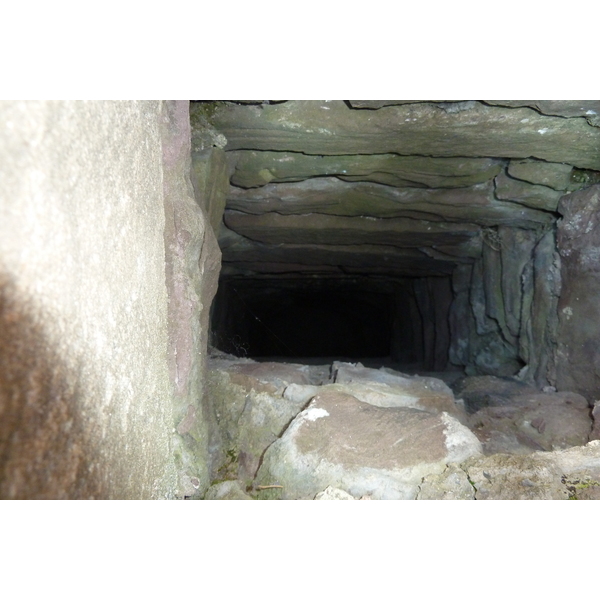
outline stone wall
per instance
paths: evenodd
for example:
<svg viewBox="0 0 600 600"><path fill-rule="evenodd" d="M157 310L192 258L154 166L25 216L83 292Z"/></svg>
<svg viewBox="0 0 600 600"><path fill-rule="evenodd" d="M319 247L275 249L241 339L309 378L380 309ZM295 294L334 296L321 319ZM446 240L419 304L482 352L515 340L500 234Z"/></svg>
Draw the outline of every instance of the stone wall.
<svg viewBox="0 0 600 600"><path fill-rule="evenodd" d="M211 127L211 141L225 152L231 183L218 239L223 253L222 282L230 281L238 287L249 278L261 279L263 287L280 288L279 280L295 278L298 290L313 289L327 281L335 285L356 281L367 287L398 283L400 295L393 331L392 358L403 362L419 361L424 369L465 368L468 374L514 376L540 387L556 384L557 307L561 284L561 257L557 251L557 219L565 198L600 181L600 101L292 101L194 102L191 107L192 121L206 124L191 136L200 143L207 138L206 125ZM403 320L408 313L414 326L412 333Z"/></svg>
<svg viewBox="0 0 600 600"><path fill-rule="evenodd" d="M186 103L140 102L1 102L0 107L0 445L0 498L174 498L203 493L208 484L208 443L199 392L206 328L197 315L210 306L211 294L201 283L202 271L218 271L218 255L205 233L203 212L194 201L189 178L189 121ZM195 219L179 226L189 212ZM188 319L179 322L179 312Z"/></svg>
<svg viewBox="0 0 600 600"><path fill-rule="evenodd" d="M483 236L483 256L471 265L459 265L453 275L454 298L450 312L451 332L450 363L466 367L467 375L481 374L510 376L520 373L520 378L541 387L555 383L553 356L556 339L557 318L556 313L561 284L560 259L556 249L554 228L539 232L517 228L500 227L486 230Z"/></svg>
<svg viewBox="0 0 600 600"><path fill-rule="evenodd" d="M600 400L600 230L600 185L595 185L564 198L559 205L559 211L563 217L558 224L558 242L561 258L562 291L558 305L558 335L556 351L556 365L557 385L559 389L576 391L586 397L591 405Z"/></svg>

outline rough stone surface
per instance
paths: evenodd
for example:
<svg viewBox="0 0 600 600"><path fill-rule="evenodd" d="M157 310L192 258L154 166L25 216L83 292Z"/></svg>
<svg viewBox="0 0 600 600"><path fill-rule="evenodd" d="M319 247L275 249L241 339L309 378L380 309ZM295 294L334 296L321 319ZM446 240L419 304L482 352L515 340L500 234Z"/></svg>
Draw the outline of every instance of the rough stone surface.
<svg viewBox="0 0 600 600"><path fill-rule="evenodd" d="M165 200L165 247L166 279L168 296L170 373L175 392L173 408L176 434L174 438L176 462L179 474L180 487L186 497L199 497L207 488L211 480L209 450L211 430L215 424L210 422L211 412L203 391L204 366L207 350L210 305L216 291L220 264L220 250L202 207L202 194L196 201L190 177L191 161L191 136L189 120L189 105L186 101L165 104L163 155L163 185Z"/></svg>
<svg viewBox="0 0 600 600"><path fill-rule="evenodd" d="M556 358L556 389L575 391L585 396L592 406L599 399L600 377L600 304L597 300L600 295L600 210L600 184L575 193L561 200L558 210L564 217L559 221L557 239L561 260L562 289L558 306L558 324Z"/></svg>
<svg viewBox="0 0 600 600"><path fill-rule="evenodd" d="M483 408L490 406L506 406L519 396L536 393L536 389L524 383L513 378L501 378L493 376L471 376L459 380L454 383L452 387L457 398L461 398L464 402L465 407L470 414L474 413Z"/></svg>
<svg viewBox="0 0 600 600"><path fill-rule="evenodd" d="M416 497L419 485L426 474L443 472L447 463L460 462L480 452L480 445L474 435L457 421L445 413L437 415L409 408L382 408L368 405L347 394L325 391L315 397L306 409L299 414L286 431L266 452L256 480L261 485L279 484L283 486L282 498L310 499L329 485L343 490L355 497L368 495L374 499L408 499Z"/></svg>
<svg viewBox="0 0 600 600"><path fill-rule="evenodd" d="M543 392L514 379L483 376L465 378L454 385L473 412L467 422L476 435L437 405L416 409L418 396L452 399L452 394L442 381L429 377L408 377L388 368L374 369L338 361L331 366L331 378L326 380L324 366L265 363L222 356L212 359L211 380L219 379L225 407L232 415L221 419L221 426L230 423L230 442L244 444L248 448L260 438L262 464L255 476L249 471L237 478L249 464L240 451L233 463L224 465L221 474L236 481L220 482L207 492L206 498L243 499L401 499L595 499L600 497L600 441L586 444L592 423L586 399L576 394L556 392L549 388ZM296 413L275 437L263 435L266 426L281 425L282 404L287 402L290 413ZM261 418L246 418L246 411Z"/></svg>
<svg viewBox="0 0 600 600"><path fill-rule="evenodd" d="M475 499L475 490L472 484L470 483L466 472L457 465L448 465L442 473L425 476L419 488L416 500L471 500Z"/></svg>
<svg viewBox="0 0 600 600"><path fill-rule="evenodd" d="M596 401L593 408L592 412L593 424L592 432L590 434L590 440L600 440L600 401Z"/></svg>
<svg viewBox="0 0 600 600"><path fill-rule="evenodd" d="M554 228L557 205L563 195L593 184L600 176L600 129L592 124L595 103L574 101L352 101L345 102L287 101L274 103L200 103L193 109L227 141L217 144L225 150L232 179L219 240L223 253L223 280L239 282L253 277L269 283L295 280L290 292L326 282L340 290L347 280L379 293L384 278L396 299L393 358L421 361L423 370L441 370L448 362L473 374L517 375L541 387L555 384L556 308L560 291L560 259L555 250ZM410 310L412 325L403 322L405 311ZM202 133L197 143L205 149L207 143ZM460 299L454 292L460 279Z"/></svg>
<svg viewBox="0 0 600 600"><path fill-rule="evenodd" d="M447 412L462 421L466 416L458 405L454 401L454 396L450 388L442 381L436 378L416 376L406 376L392 370L384 368L378 370L364 367L360 364L334 362L332 369L336 386L327 386L347 393L354 396L361 401L380 407L410 407L434 413Z"/></svg>
<svg viewBox="0 0 600 600"><path fill-rule="evenodd" d="M317 494L314 499L317 500L355 500L355 498L343 490L329 486L325 490Z"/></svg>
<svg viewBox="0 0 600 600"><path fill-rule="evenodd" d="M219 444L213 449L213 478L217 479L232 476L248 486L253 480L264 452L283 433L290 422L306 405L309 399L302 395L284 394L291 384L310 386L313 381L309 366L234 360L223 358L212 358L208 360L207 377L207 395L211 400L214 418L220 434Z"/></svg>
<svg viewBox="0 0 600 600"><path fill-rule="evenodd" d="M543 115L530 108L514 108L508 110L475 102L465 110L452 112L428 103L385 107L375 111L354 111L343 102L290 101L282 104L256 107L223 104L215 106L209 120L227 139L227 150L245 149L300 152L319 155L382 153L414 154L444 157L453 155L457 146L461 148L461 156L472 157L492 156L524 158L533 157L552 162L564 162L583 168L600 169L600 129L592 126L583 119L573 120Z"/></svg>
<svg viewBox="0 0 600 600"><path fill-rule="evenodd" d="M462 466L476 490L475 499L480 500L540 500L581 499L596 498L600 484L600 441L593 441L584 446L553 452L538 452L525 456L512 456L503 454L469 459Z"/></svg>
<svg viewBox="0 0 600 600"><path fill-rule="evenodd" d="M163 175L171 166L164 164L163 152L173 146L163 127L167 106L159 102L1 102L0 107L0 405L0 497L48 499L105 498L171 498L183 496L174 459L173 389L168 367L169 337L163 237L165 224Z"/></svg>
<svg viewBox="0 0 600 600"><path fill-rule="evenodd" d="M211 226L215 235L218 236L226 201L226 197L229 187L229 169L224 151L216 146L192 154L192 161L191 176L196 198L204 208Z"/></svg>
<svg viewBox="0 0 600 600"><path fill-rule="evenodd" d="M551 459L547 454L536 453L526 456L517 456L502 454L497 454L483 458L477 458L466 462L463 466L476 491L475 500L541 500L568 499L569 495L566 487L561 481L563 474L561 470Z"/></svg>
<svg viewBox="0 0 600 600"><path fill-rule="evenodd" d="M482 443L485 454L504 453L526 454L536 450L548 451L583 445L588 442L592 425L587 400L578 394L565 392L561 393L542 393L524 394L512 399L508 404L492 405L481 409L471 416L468 423ZM498 398L491 398L491 403L498 403Z"/></svg>
<svg viewBox="0 0 600 600"><path fill-rule="evenodd" d="M235 480L228 480L211 486L206 492L203 500L253 500L253 498L243 490L239 481Z"/></svg>

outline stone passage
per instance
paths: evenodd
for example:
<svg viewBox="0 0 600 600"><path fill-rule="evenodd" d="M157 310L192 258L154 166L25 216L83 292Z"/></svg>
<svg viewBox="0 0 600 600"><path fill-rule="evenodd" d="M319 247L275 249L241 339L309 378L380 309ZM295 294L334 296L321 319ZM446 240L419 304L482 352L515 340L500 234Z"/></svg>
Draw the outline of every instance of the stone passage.
<svg viewBox="0 0 600 600"><path fill-rule="evenodd" d="M328 497L596 497L600 484L597 440L600 436L600 240L600 101L471 101L17 102L0 102L0 498L192 498L232 496ZM208 341L212 358L207 381Z"/></svg>
<svg viewBox="0 0 600 600"><path fill-rule="evenodd" d="M582 231L600 179L600 101L469 101L453 102L431 101L259 101L255 102L196 102L191 104L192 133L195 165L204 165L210 152L213 178L229 178L230 190L207 207L217 225L224 264L212 317L212 344L237 356L266 357L369 359L415 371L463 370L468 375L518 376L523 382L584 392L593 403L595 378L583 364L579 380L573 382L571 361L581 358L570 342L583 337L570 315L594 314L595 301L583 302L581 287L592 289L597 284L582 280L571 246ZM584 344L600 335L595 325L585 324ZM206 167L197 167L196 188L206 188ZM577 293L560 289L565 275ZM586 265L594 265L590 252L586 251ZM582 353L597 352L589 342ZM560 297L566 304L557 312Z"/></svg>
<svg viewBox="0 0 600 600"><path fill-rule="evenodd" d="M600 369L598 302L597 212L600 195L600 102L489 101L192 102L192 131L198 147L210 144L214 172L229 180L229 191L212 204L224 260L211 322L213 358L209 360L209 385L221 441L210 498L350 499L492 499L597 498L600 488L598 429ZM198 188L206 187L206 169L199 168ZM206 150L197 153L196 165L208 160Z"/></svg>

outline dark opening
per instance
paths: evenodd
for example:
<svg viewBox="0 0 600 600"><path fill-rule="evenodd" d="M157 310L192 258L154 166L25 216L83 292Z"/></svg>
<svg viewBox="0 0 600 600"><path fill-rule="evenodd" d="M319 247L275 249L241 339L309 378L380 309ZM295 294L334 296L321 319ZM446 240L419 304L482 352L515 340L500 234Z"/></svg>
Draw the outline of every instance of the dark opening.
<svg viewBox="0 0 600 600"><path fill-rule="evenodd" d="M218 349L231 354L253 358L330 358L359 360L379 358L381 363L411 364L426 370L442 370L447 367L449 343L448 313L452 298L449 278L412 278L379 281L364 277L352 281L273 278L223 278L220 282L212 313L212 344Z"/></svg>

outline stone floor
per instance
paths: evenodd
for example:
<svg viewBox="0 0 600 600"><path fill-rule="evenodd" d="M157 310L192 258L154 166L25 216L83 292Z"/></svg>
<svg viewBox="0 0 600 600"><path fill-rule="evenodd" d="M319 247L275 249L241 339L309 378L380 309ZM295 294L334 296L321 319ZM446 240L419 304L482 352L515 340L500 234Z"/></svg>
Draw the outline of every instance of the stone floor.
<svg viewBox="0 0 600 600"><path fill-rule="evenodd" d="M535 389L511 377L466 377L457 372L416 374L405 364L400 371L390 367L340 361L261 362L215 353L208 361L208 392L219 429L218 449L214 450L214 480L204 499L600 499L600 441L596 440L592 409L580 394Z"/></svg>

